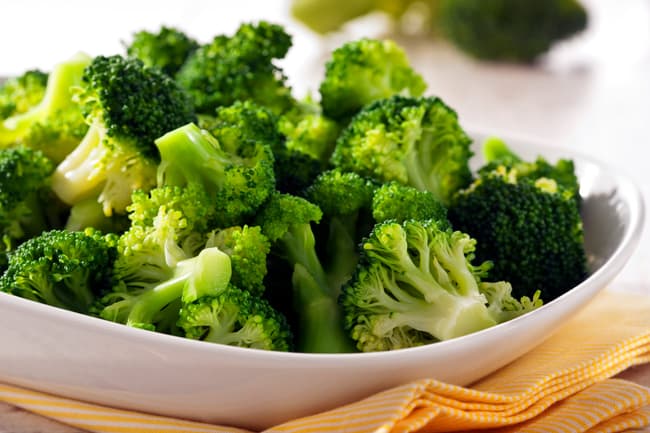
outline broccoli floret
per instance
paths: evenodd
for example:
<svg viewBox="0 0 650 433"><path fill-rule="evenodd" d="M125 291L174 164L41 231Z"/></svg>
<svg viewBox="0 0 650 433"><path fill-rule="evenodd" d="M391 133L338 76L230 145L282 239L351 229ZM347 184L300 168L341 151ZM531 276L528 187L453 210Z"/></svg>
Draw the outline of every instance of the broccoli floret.
<svg viewBox="0 0 650 433"><path fill-rule="evenodd" d="M206 243L207 248L216 246L230 257L232 269L231 283L240 289L245 290L257 296L261 296L264 291L264 279L267 273L267 257L270 251L270 241L262 232L260 226L249 226L245 225L231 227L213 232Z"/></svg>
<svg viewBox="0 0 650 433"><path fill-rule="evenodd" d="M199 43L178 29L171 27L162 26L159 31L155 33L150 31L142 30L134 34L130 43L126 47L127 56L138 58L148 67L154 67L158 68L168 75L174 76L182 66L190 55L199 47Z"/></svg>
<svg viewBox="0 0 650 433"><path fill-rule="evenodd" d="M278 130L285 136L285 144L289 151L304 153L314 159L322 162L322 167L326 168L340 131L340 127L337 122L324 116L319 105L308 97L307 99L299 102L291 109L278 118Z"/></svg>
<svg viewBox="0 0 650 433"><path fill-rule="evenodd" d="M550 0L538 2L523 2L516 0L441 0L438 9L438 24L442 33L460 49L478 58L485 59L525 62L532 62L540 55L548 51L555 42L573 35L585 29L587 25L588 17L585 8L576 0Z"/></svg>
<svg viewBox="0 0 650 433"><path fill-rule="evenodd" d="M286 85L286 78L280 69L273 64L273 59L283 59L292 44L291 38L281 26L262 21L256 24L246 23L241 25L233 36L220 35L215 37L211 43L199 47L187 60L176 76L178 83L189 92L199 113L211 115L218 106L230 106L236 101L251 100L279 114L285 111L293 104L290 88Z"/></svg>
<svg viewBox="0 0 650 433"><path fill-rule="evenodd" d="M83 313L87 313L94 300L111 287L111 269L116 256L116 235L103 235L97 231L73 232L58 230L50 230L21 244L9 257L9 267L0 280L0 290L29 299L57 307Z"/></svg>
<svg viewBox="0 0 650 433"><path fill-rule="evenodd" d="M377 187L372 198L372 211L373 217L376 222L382 222L388 220L393 220L399 223L412 219L417 220L426 220L431 219L439 221L443 226L447 219L447 208L428 191L421 191L413 187L407 186L394 181L390 181Z"/></svg>
<svg viewBox="0 0 650 433"><path fill-rule="evenodd" d="M411 220L401 224L391 221L377 224L368 238L363 244L363 257L352 280L344 287L340 300L345 312L345 325L360 350L367 352L405 348L453 338L495 325L503 317L497 305L490 310L487 297L480 291L479 284L490 267L490 263L486 262L476 265L472 263L476 241L466 234L441 228L436 220L417 221ZM514 298L508 297L509 303L518 303ZM520 311L525 312L525 308L521 306Z"/></svg>
<svg viewBox="0 0 650 433"><path fill-rule="evenodd" d="M94 313L105 319L148 330L176 334L176 326L182 305L193 302L202 297L218 295L228 287L231 274L230 260L227 255L216 248L204 248L197 256L182 260L176 263L169 278L156 285L138 290L127 291L115 290L104 296L94 307Z"/></svg>
<svg viewBox="0 0 650 433"><path fill-rule="evenodd" d="M81 83L81 79L84 69L89 63L91 59L83 54L78 54L72 58L56 65L48 77L46 88L42 97L39 102L23 112L19 112L7 118L0 122L0 146L5 147L16 146L32 133L38 138L41 133L31 131L35 125L46 125L38 127L47 129L56 127L49 125L64 123L60 117L74 116L70 113L78 113L78 108L73 101L73 88ZM54 148L53 152L57 154L62 152ZM28 142L34 142L34 138L29 138ZM50 145L43 146L43 150Z"/></svg>
<svg viewBox="0 0 650 433"><path fill-rule="evenodd" d="M185 332L186 337L215 343L266 350L287 351L291 348L291 333L286 320L282 315L271 307L265 300L233 286L230 286L217 295L200 298L196 301L185 305L181 308L178 324Z"/></svg>
<svg viewBox="0 0 650 433"><path fill-rule="evenodd" d="M159 184L178 186L194 185L207 193L212 204L219 212L214 215L213 227L223 228L243 224L248 217L252 216L273 191L275 186L274 159L271 147L266 143L253 140L243 140L233 134L218 141L213 135L193 124L188 124L164 135L155 142L160 152L161 162L158 171Z"/></svg>
<svg viewBox="0 0 650 433"><path fill-rule="evenodd" d="M53 176L52 188L63 201L72 205L95 196L102 204L105 215L110 216L114 213L124 213L131 200L131 193L137 189L149 189L155 185L155 175L159 157L154 141L165 133L195 120L192 106L184 92L168 77L155 68L146 68L140 60L118 56L105 57L100 56L93 59L91 63L84 71L82 83L75 96L90 127L80 144L58 165Z"/></svg>
<svg viewBox="0 0 650 433"><path fill-rule="evenodd" d="M388 99L379 100L365 107L351 122L338 139L332 158L334 165L345 171L352 171L381 182L396 181L433 193L436 198L446 205L457 190L465 187L473 180L468 163L472 154L470 147L471 140L459 125L456 113L436 97L412 98L394 96Z"/></svg>
<svg viewBox="0 0 650 433"><path fill-rule="evenodd" d="M504 166L499 166L491 171L482 171L478 179L466 189L460 192L449 209L449 218L455 228L468 233L478 240L476 255L479 260L492 260L495 264L490 274L493 279L510 281L515 296L530 295L540 289L542 299L550 301L573 287L584 279L587 275L582 222L578 208L572 192L565 189L552 179L519 177L516 169L509 169Z"/></svg>
<svg viewBox="0 0 650 433"><path fill-rule="evenodd" d="M361 39L349 42L334 50L331 59L326 63L325 76L319 88L324 115L345 122L365 106L374 101L387 98L397 94L409 97L420 97L427 87L421 76L413 70L404 51L395 42L388 40Z"/></svg>
<svg viewBox="0 0 650 433"><path fill-rule="evenodd" d="M52 228L57 223L53 220L51 212L53 201L48 202L50 179L54 166L41 152L25 148L0 149L0 231L2 238L0 245L0 269L4 269L7 264L6 254L14 249L20 242L40 234L43 231Z"/></svg>
<svg viewBox="0 0 650 433"><path fill-rule="evenodd" d="M548 178L553 180L569 193L573 195L580 207L581 201L581 197L579 191L579 182L575 171L575 167L573 161L569 159L560 159L554 164L549 163L544 157L538 156L535 161L524 161L501 139L494 137L490 137L483 143L483 152L486 163L480 170L482 172L489 172L495 169L499 166L504 166L510 169L515 169L517 174L517 178L528 178L534 181L540 178Z"/></svg>
<svg viewBox="0 0 650 433"><path fill-rule="evenodd" d="M291 13L293 17L309 27L313 31L323 34L337 30L348 21L362 16L372 11L375 7L376 0L346 1L337 1L337 2L317 0L293 0L291 4Z"/></svg>
<svg viewBox="0 0 650 433"><path fill-rule="evenodd" d="M45 94L48 78L48 73L38 70L29 70L16 77L13 77L0 84L0 121L14 115L23 113L35 106L42 100Z"/></svg>
<svg viewBox="0 0 650 433"><path fill-rule="evenodd" d="M322 216L321 210L315 205L299 197L275 192L256 217L256 222L272 243L271 253L284 259L292 268L292 296L295 310L300 324L297 346L299 351L327 353L350 352L353 348L343 329L341 313L336 298L338 292L331 287L316 250L316 240L311 227L311 222L318 222Z"/></svg>

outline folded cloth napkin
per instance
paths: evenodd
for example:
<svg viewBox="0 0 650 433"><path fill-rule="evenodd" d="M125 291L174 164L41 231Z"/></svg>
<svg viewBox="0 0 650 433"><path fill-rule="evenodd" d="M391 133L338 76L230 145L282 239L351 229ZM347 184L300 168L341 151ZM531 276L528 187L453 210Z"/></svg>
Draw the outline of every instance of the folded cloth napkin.
<svg viewBox="0 0 650 433"><path fill-rule="evenodd" d="M370 433L444 432L459 431L515 432L590 432L617 432L650 425L650 389L625 380L611 378L628 367L650 362L650 297L626 292L605 291L550 338L526 355L468 388L456 386L429 379L420 380L379 393L358 402L271 428L266 432L317 433L339 432ZM241 433L245 430L155 416L83 403L6 385L0 385L0 400L90 432L115 433L171 432L204 433Z"/></svg>

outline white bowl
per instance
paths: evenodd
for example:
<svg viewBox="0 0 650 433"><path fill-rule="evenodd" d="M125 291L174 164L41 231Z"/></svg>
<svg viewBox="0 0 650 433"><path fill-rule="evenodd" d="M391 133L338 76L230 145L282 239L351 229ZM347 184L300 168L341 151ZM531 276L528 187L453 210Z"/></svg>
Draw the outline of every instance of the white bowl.
<svg viewBox="0 0 650 433"><path fill-rule="evenodd" d="M591 159L564 149L556 149L512 138L508 143L524 157L532 158L540 154L553 161L561 157L574 158L581 185L586 246L591 274L589 278L565 294L531 313L506 323L466 336L422 347L382 353L331 355L268 352L206 343L135 329L0 293L0 377L0 381L90 402L170 416L255 429L262 429L287 420L329 409L412 380L429 377L460 385L466 385L492 372L528 351L548 337L563 323L588 303L621 269L630 256L640 236L644 218L643 203L638 189L625 175ZM478 134L476 144L483 141Z"/></svg>

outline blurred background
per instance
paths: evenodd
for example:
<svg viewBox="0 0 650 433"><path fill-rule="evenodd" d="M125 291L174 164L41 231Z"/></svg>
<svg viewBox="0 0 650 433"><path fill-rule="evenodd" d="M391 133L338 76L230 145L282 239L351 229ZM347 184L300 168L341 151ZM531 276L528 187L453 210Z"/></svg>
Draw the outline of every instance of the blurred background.
<svg viewBox="0 0 650 433"><path fill-rule="evenodd" d="M457 40L443 35L433 18L436 12L431 0L422 2L392 0L240 0L233 2L203 0L169 1L154 0L97 2L76 0L63 2L40 0L20 0L3 2L3 24L0 28L0 76L10 76L32 68L48 70L56 63L80 51L93 55L124 53L123 42L128 42L134 32L141 30L157 31L163 25L180 28L200 42L209 42L216 34L232 34L242 21L265 20L283 24L293 37L293 47L280 65L284 70L297 96L312 94L317 97L325 62L333 49L345 41L363 36L392 38L404 47L414 66L427 80L429 94L440 96L459 113L461 123L466 129L486 131L494 134L524 136L556 146L571 148L605 161L628 174L642 187L646 203L650 203L650 4L647 0L581 0L587 19L583 30L565 37L537 55L522 60L512 53L504 58L482 58L457 42L473 35L457 35ZM637 253L617 280L615 285L650 290L650 227L645 233ZM518 2L530 6L547 2Z"/></svg>

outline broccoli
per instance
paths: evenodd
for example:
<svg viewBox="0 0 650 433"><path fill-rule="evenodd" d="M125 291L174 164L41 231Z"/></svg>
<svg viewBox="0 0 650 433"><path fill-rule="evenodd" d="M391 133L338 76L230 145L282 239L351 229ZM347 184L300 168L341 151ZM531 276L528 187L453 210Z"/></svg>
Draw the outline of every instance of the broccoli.
<svg viewBox="0 0 650 433"><path fill-rule="evenodd" d="M550 49L553 44L585 29L587 25L587 12L577 0L550 0L538 2L523 2L516 0L440 0L437 23L442 34L462 50L478 58L504 61L531 62Z"/></svg>
<svg viewBox="0 0 650 433"><path fill-rule="evenodd" d="M501 311L498 304L507 305L507 310L513 314L522 314L540 304L538 298L521 302L502 292L493 296L495 305L490 308L487 296L482 293L479 286L490 267L490 261L476 265L472 263L476 241L464 233L441 227L436 220L409 220L401 224L391 221L379 222L362 246L363 256L351 281L344 286L340 299L345 313L345 326L361 351L379 351L411 347L457 337L492 326L508 316Z"/></svg>
<svg viewBox="0 0 650 433"><path fill-rule="evenodd" d="M26 148L0 149L0 230L2 238L0 245L0 269L5 269L7 262L6 254L14 249L20 242L40 234L43 231L52 228L57 224L51 213L53 201L48 204L50 177L55 166L41 152Z"/></svg>
<svg viewBox="0 0 650 433"><path fill-rule="evenodd" d="M92 230L81 232L72 232L60 230L50 230L30 239L18 246L10 255L8 269L0 278L0 290L12 294L49 305L86 314L94 300L111 287L111 269L116 256L116 235L103 235L99 232Z"/></svg>
<svg viewBox="0 0 650 433"><path fill-rule="evenodd" d="M299 197L275 192L256 217L256 222L272 243L271 253L284 259L292 268L292 298L300 325L297 346L298 350L304 352L331 353L348 352L354 350L351 342L343 330L341 313L337 301L338 291L331 287L316 250L316 240L310 224L321 220L322 213L319 207Z"/></svg>
<svg viewBox="0 0 650 433"><path fill-rule="evenodd" d="M185 336L189 338L229 345L267 350L286 351L290 349L292 336L286 319L265 300L233 286L229 286L218 294L200 298L196 301L184 305L181 309L178 324L185 332Z"/></svg>
<svg viewBox="0 0 650 433"><path fill-rule="evenodd" d="M11 116L23 113L35 106L42 100L45 94L48 78L48 73L36 69L26 71L19 76L10 78L0 85L0 121L5 119Z"/></svg>
<svg viewBox="0 0 650 433"><path fill-rule="evenodd" d="M154 186L156 170L159 158L154 140L169 131L195 120L192 106L184 92L177 86L173 80L154 68L148 68L139 60L117 56L97 56L84 71L81 88L77 89L75 96L90 127L81 142L56 168L52 181L52 188L63 201L72 205L93 197L102 203L104 214L124 213L131 199L131 193L137 189L149 189Z"/></svg>
<svg viewBox="0 0 650 433"><path fill-rule="evenodd" d="M134 34L130 43L125 46L126 50L128 56L138 58L148 67L156 67L166 74L173 77L183 65L187 59L199 46L198 42L191 38L183 32L178 29L170 27L162 26L157 33L142 30Z"/></svg>
<svg viewBox="0 0 650 433"><path fill-rule="evenodd" d="M361 39L349 42L333 51L331 59L326 63L325 76L319 87L324 115L344 123L366 105L377 100L384 99L397 94L409 97L420 97L427 87L421 76L413 70L404 51L395 42L388 40Z"/></svg>
<svg viewBox="0 0 650 433"><path fill-rule="evenodd" d="M56 65L48 77L45 90L39 102L31 106L23 112L17 112L0 122L0 147L10 147L18 145L32 133L36 136L32 138L27 138L30 143L38 143L39 138L50 138L52 134L32 130L35 126L50 131L54 129L58 131L67 128L64 124L69 120L78 125L79 109L73 101L73 88L81 83L81 79L84 69L90 63L90 58L83 54L78 54L72 58ZM41 149L45 152L51 147L56 147L52 144L44 143ZM61 151L53 148L52 152L58 155L70 149Z"/></svg>
<svg viewBox="0 0 650 433"><path fill-rule="evenodd" d="M275 187L274 160L271 147L263 142L242 139L232 134L222 134L219 142L210 132L201 129L195 124L191 123L169 132L155 141L161 156L161 161L158 171L158 183L175 186L194 185L207 193L212 204L219 212L214 215L213 227L224 228L241 224L256 211L269 196ZM226 140L223 135L229 135Z"/></svg>
<svg viewBox="0 0 650 433"><path fill-rule="evenodd" d="M539 289L543 300L549 301L559 296L583 280L587 275L582 222L573 192L562 187L555 180L543 177L532 179L528 177L519 177L517 169L498 166L490 171L482 170L478 179L466 189L459 192L449 210L449 218L455 228L470 234L478 241L476 253L478 260L492 260L495 264L490 274L493 279L510 281L516 296L529 295Z"/></svg>
<svg viewBox="0 0 650 433"><path fill-rule="evenodd" d="M285 56L292 44L291 38L281 26L262 21L256 24L245 23L241 25L233 36L217 35L210 44L200 46L187 60L176 75L176 80L191 96L198 113L211 115L218 106L231 106L234 102L251 100L279 114L287 110L293 103L290 89L286 83L286 78L280 69L273 64L273 59L281 59Z"/></svg>
<svg viewBox="0 0 650 433"><path fill-rule="evenodd" d="M375 7L376 0L346 1L338 1L333 4L332 1L314 0L293 0L290 9L291 15L314 31L323 34L337 30L345 23L350 20L363 16L372 11Z"/></svg>
<svg viewBox="0 0 650 433"><path fill-rule="evenodd" d="M232 269L231 283L242 290L248 291L256 296L261 296L264 291L264 279L267 273L267 257L270 251L270 241L262 232L260 226L249 226L245 225L231 227L215 231L209 236L206 247L217 247L230 257Z"/></svg>
<svg viewBox="0 0 650 433"><path fill-rule="evenodd" d="M432 193L446 206L456 191L467 186L473 180L469 165L471 140L459 125L456 113L436 97L412 98L395 96L371 103L356 115L338 139L332 158L333 164L344 171L352 171L381 182L397 181Z"/></svg>
<svg viewBox="0 0 650 433"><path fill-rule="evenodd" d="M433 194L427 191L421 191L415 188L392 181L378 186L375 191L372 200L372 211L373 217L376 222L382 222L388 220L393 220L400 223L410 219L419 220L433 219L439 221L441 225L447 222L447 208L438 201Z"/></svg>

